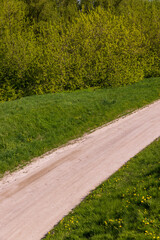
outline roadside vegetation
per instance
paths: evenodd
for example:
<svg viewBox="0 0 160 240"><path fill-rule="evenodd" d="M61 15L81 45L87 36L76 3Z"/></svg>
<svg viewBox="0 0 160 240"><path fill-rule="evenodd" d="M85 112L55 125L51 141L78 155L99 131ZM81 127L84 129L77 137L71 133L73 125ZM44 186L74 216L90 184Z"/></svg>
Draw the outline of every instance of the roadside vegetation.
<svg viewBox="0 0 160 240"><path fill-rule="evenodd" d="M83 89L90 87L107 87L122 86L136 82L141 80L145 77L159 77L160 75L160 12L160 0L98 0L93 1L83 0L55 0L0 0L0 101L12 100L26 96L38 94L61 92L67 90Z"/></svg>
<svg viewBox="0 0 160 240"><path fill-rule="evenodd" d="M93 1L83 0L0 0L0 178L8 171L12 171L28 163L34 158L71 140L81 136L85 133L148 104L160 98L160 0L97 0ZM67 216L46 236L45 240L76 240L81 239L104 240L141 240L160 239L160 197L159 193L160 187L160 140L158 140L134 158L94 191L71 213Z"/></svg>
<svg viewBox="0 0 160 240"><path fill-rule="evenodd" d="M84 240L88 239L95 240L150 240L154 239L156 240L160 239L160 139L157 140L148 147L133 158L107 180L100 185L97 189L91 192L68 216L64 217L54 229L50 231L44 239L47 240Z"/></svg>
<svg viewBox="0 0 160 240"><path fill-rule="evenodd" d="M0 172L1 176L7 171L15 170L15 168L28 162L33 158L39 156L47 151L66 143L70 140L81 136L86 132L130 112L154 101L160 98L160 78L150 78L131 85L116 88L102 89L91 88L87 90L79 90L72 92L50 94L26 97L13 101L0 103Z"/></svg>

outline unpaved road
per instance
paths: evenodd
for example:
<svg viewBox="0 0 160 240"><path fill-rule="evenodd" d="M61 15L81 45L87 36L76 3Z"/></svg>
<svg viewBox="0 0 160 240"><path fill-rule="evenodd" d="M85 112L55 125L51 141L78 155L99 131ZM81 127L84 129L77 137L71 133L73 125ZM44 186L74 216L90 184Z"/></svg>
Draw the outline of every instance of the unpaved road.
<svg viewBox="0 0 160 240"><path fill-rule="evenodd" d="M38 159L23 169L9 176L7 176L0 181L0 240L38 240L42 238L46 232L50 230L59 220L73 208L93 189L123 165L127 161L153 141L160 136L160 100L151 105L113 123L95 131L74 143L50 153L44 157Z"/></svg>

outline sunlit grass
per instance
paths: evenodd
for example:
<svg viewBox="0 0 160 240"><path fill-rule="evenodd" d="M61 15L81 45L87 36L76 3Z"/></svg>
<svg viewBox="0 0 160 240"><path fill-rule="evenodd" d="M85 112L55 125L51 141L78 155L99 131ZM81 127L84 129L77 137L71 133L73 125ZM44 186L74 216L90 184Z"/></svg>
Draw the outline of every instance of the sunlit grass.
<svg viewBox="0 0 160 240"><path fill-rule="evenodd" d="M18 166L25 164L35 157L39 156L47 151L66 143L70 140L78 137L91 130L120 116L139 108L160 98L160 78L151 78L129 86L116 88L104 89L97 89L79 90L79 91L28 97L15 101L0 103L0 172L1 176L7 171L12 171Z"/></svg>

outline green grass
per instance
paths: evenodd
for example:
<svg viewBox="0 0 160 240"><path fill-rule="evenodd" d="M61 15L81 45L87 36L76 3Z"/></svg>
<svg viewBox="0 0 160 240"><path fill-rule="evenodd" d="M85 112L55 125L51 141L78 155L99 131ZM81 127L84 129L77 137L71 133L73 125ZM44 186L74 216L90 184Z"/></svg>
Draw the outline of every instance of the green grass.
<svg viewBox="0 0 160 240"><path fill-rule="evenodd" d="M59 224L50 232L47 235L44 239L47 240L84 240L88 239L95 240L143 240L160 239L160 138L132 159L89 195L70 214L61 220Z"/></svg>
<svg viewBox="0 0 160 240"><path fill-rule="evenodd" d="M104 89L95 89L81 90L73 92L52 94L37 96L26 97L16 101L0 103L0 171L1 177L7 171L12 171L18 166L23 165L30 161L34 157L39 156L47 151L66 143L70 140L81 136L86 132L129 112L141 107L160 98L160 78L151 78L129 86L116 88Z"/></svg>

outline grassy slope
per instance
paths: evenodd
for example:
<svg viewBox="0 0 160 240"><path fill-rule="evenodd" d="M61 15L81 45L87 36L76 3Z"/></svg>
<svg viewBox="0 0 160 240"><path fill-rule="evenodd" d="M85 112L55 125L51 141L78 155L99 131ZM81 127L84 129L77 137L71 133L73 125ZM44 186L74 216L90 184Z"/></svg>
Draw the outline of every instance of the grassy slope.
<svg viewBox="0 0 160 240"><path fill-rule="evenodd" d="M143 240L160 239L160 139L153 143L148 147L132 159L117 172L90 194L86 198L86 199L67 216L46 236L45 240L84 240L88 239L95 240Z"/></svg>
<svg viewBox="0 0 160 240"><path fill-rule="evenodd" d="M59 146L67 142L72 139L80 136L87 131L110 121L121 115L150 103L155 100L160 98L160 78L151 78L129 86L111 89L83 90L67 93L50 94L38 96L27 97L16 101L0 103L0 174L2 175L5 171L12 170L16 167L29 161L33 158L42 154L49 150Z"/></svg>

